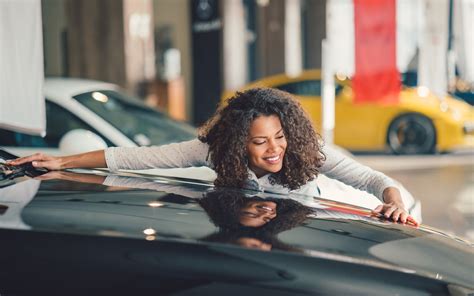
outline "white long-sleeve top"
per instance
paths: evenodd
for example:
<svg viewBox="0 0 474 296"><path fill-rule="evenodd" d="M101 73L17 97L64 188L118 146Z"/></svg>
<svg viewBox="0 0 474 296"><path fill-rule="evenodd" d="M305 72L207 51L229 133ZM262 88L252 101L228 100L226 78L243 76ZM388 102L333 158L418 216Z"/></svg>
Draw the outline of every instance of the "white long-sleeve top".
<svg viewBox="0 0 474 296"><path fill-rule="evenodd" d="M180 168L205 166L213 168L208 158L209 149L208 144L202 142L198 139L188 141L159 146L143 147L112 147L105 150L105 157L108 168L112 171L116 171L121 169L138 170L158 168ZM330 178L336 179L355 188L366 191L374 195L383 201L383 191L388 187L398 187L396 182L382 173L363 165L329 146L324 146L322 151L326 156L326 160L320 168L320 172ZM314 196L319 196L319 192L316 178L297 189L293 190L278 184L270 184L270 174L257 178L253 172L249 170L249 178L245 188L268 192L283 193L296 193Z"/></svg>

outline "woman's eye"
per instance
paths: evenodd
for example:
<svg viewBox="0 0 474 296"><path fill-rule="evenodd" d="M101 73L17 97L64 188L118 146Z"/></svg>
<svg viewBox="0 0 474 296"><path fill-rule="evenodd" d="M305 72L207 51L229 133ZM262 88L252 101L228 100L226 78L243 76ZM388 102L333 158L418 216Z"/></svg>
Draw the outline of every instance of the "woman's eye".
<svg viewBox="0 0 474 296"><path fill-rule="evenodd" d="M258 142L252 142L256 145L261 145L265 143L265 141L262 141Z"/></svg>
<svg viewBox="0 0 474 296"><path fill-rule="evenodd" d="M278 136L275 138L280 139L284 138L284 135L282 135Z"/></svg>

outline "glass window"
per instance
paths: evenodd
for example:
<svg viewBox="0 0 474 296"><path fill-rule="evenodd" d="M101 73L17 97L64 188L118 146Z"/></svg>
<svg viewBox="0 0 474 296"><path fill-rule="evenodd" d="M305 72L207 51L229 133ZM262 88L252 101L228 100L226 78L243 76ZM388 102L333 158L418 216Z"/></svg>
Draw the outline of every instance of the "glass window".
<svg viewBox="0 0 474 296"><path fill-rule="evenodd" d="M295 95L302 96L316 96L320 97L322 92L321 85L321 80L304 80L306 81L301 81L284 84L276 87L279 89ZM336 83L336 97L342 89L343 87Z"/></svg>
<svg viewBox="0 0 474 296"><path fill-rule="evenodd" d="M59 147L59 140L68 132L75 129L83 129L88 130L100 135L97 131L67 110L49 101L46 101L46 136L44 137L36 136L0 129L0 145L4 146L21 147L46 147L55 148ZM115 146L109 140L102 136L102 137L108 146Z"/></svg>
<svg viewBox="0 0 474 296"><path fill-rule="evenodd" d="M139 145L159 145L193 139L197 136L194 128L186 123L175 121L164 114L148 107L138 100L129 97L116 91L105 90L81 94L73 97L78 101L97 114Z"/></svg>
<svg viewBox="0 0 474 296"><path fill-rule="evenodd" d="M321 96L321 81L319 80L305 80L307 81L302 81L289 83L278 86L276 87L279 89L295 95L302 96Z"/></svg>

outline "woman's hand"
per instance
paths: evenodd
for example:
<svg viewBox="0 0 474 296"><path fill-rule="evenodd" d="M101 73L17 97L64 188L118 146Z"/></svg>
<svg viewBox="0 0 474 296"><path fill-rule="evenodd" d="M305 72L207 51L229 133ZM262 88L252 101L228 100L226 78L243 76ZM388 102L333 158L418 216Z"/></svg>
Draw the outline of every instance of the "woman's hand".
<svg viewBox="0 0 474 296"><path fill-rule="evenodd" d="M414 218L409 215L402 200L400 192L397 188L391 187L385 189L383 193L383 197L384 203L376 207L373 211L374 213L382 215L386 218L394 221L395 222L400 222L404 224L408 223L414 226L418 226L419 224Z"/></svg>
<svg viewBox="0 0 474 296"><path fill-rule="evenodd" d="M7 161L7 164L14 165L16 166L31 162L33 167L41 168L45 168L49 170L59 170L63 169L62 164L61 158L48 155L40 153L37 153L32 155L15 159L16 160Z"/></svg>

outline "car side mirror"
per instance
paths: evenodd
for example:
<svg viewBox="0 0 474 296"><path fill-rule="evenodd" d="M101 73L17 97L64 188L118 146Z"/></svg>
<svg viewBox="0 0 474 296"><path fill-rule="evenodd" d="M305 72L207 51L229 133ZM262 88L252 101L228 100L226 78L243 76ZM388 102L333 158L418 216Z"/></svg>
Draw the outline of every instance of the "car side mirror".
<svg viewBox="0 0 474 296"><path fill-rule="evenodd" d="M82 153L96 150L100 150L104 149L108 147L105 141L101 137L94 133L88 130L80 129L75 129L66 133L60 140L59 144L59 148L61 153L66 155Z"/></svg>

